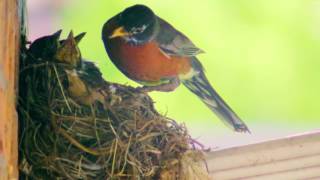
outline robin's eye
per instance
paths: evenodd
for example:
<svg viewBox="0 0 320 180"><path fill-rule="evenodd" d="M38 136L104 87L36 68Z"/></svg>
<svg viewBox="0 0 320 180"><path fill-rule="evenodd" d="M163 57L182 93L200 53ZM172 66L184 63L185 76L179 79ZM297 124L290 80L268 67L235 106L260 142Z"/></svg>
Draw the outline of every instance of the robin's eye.
<svg viewBox="0 0 320 180"><path fill-rule="evenodd" d="M130 30L132 34L138 34L144 32L144 31L147 27L148 26L144 25L141 27L134 27L130 29L132 30Z"/></svg>
<svg viewBox="0 0 320 180"><path fill-rule="evenodd" d="M132 34L138 34L143 32L143 29L139 28L132 28L131 31Z"/></svg>

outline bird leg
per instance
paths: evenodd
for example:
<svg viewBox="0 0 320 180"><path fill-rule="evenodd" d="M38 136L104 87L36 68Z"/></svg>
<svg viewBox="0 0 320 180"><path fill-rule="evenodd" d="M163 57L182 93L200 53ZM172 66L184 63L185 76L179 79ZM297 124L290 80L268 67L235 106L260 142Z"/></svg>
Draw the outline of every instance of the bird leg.
<svg viewBox="0 0 320 180"><path fill-rule="evenodd" d="M172 79L167 83L155 86L148 86L138 87L137 90L147 93L148 92L156 91L165 92L169 92L175 90L180 84L180 80L178 78L174 78Z"/></svg>

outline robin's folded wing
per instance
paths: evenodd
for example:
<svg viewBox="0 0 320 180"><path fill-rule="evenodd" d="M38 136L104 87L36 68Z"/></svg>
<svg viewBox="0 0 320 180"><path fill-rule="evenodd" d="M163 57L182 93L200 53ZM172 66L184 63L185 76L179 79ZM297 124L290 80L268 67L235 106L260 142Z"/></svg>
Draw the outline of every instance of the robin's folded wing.
<svg viewBox="0 0 320 180"><path fill-rule="evenodd" d="M195 56L201 53L204 53L204 51L194 45L191 40L190 40L183 34L170 25L169 23L159 17L158 16L158 20L160 28L159 32L156 38L156 39L159 44L162 51L169 55L184 56L188 57L193 56Z"/></svg>

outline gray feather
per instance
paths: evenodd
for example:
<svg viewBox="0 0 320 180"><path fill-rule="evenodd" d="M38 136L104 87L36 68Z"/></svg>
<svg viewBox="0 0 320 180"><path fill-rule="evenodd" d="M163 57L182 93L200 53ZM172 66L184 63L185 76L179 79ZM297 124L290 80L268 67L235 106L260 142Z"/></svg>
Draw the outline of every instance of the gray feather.
<svg viewBox="0 0 320 180"><path fill-rule="evenodd" d="M156 39L159 44L162 51L169 55L179 56L183 56L188 57L195 56L199 54L204 52L203 50L195 46L191 40L189 39L183 34L170 25L169 23L159 17L158 16L159 27L160 25L160 30L157 35Z"/></svg>

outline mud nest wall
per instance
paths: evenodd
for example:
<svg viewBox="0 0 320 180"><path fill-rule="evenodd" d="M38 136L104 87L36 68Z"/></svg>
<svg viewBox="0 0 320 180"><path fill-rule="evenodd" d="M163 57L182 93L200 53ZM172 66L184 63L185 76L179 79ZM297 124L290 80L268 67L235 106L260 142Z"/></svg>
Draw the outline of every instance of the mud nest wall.
<svg viewBox="0 0 320 180"><path fill-rule="evenodd" d="M131 87L108 82L103 79L100 71L93 63L82 59L80 51L77 45L84 35L84 32L75 37L70 33L67 39L61 40L60 36L61 30L51 35L40 38L27 47L23 46L21 51L19 107L19 162L20 178L25 179L155 179L209 179L203 164L203 158L202 153L197 144L189 135L185 127L158 113L154 108L152 99L146 94L142 93Z"/></svg>

